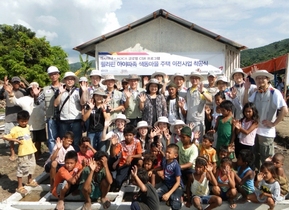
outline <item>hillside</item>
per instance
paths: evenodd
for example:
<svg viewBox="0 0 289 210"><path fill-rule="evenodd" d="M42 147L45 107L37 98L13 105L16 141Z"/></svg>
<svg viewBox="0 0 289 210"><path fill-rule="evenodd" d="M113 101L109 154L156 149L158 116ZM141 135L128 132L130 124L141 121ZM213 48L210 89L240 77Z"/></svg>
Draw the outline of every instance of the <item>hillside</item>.
<svg viewBox="0 0 289 210"><path fill-rule="evenodd" d="M289 53L289 39L286 39L284 40L272 43L268 45L261 47L252 49L248 49L243 51L241 51L241 67L245 67L253 64L256 63L272 59L272 58L276 57Z"/></svg>
<svg viewBox="0 0 289 210"><path fill-rule="evenodd" d="M245 51L241 51L241 67L245 67L253 64L256 63L272 59L272 58L276 57L289 53L289 39L285 39L285 40L275 42L265 46L257 48L244 50ZM74 72L80 68L81 67L80 62L76 62L78 63L73 63L68 66L70 66L70 70ZM95 68L95 62L92 62L92 67Z"/></svg>

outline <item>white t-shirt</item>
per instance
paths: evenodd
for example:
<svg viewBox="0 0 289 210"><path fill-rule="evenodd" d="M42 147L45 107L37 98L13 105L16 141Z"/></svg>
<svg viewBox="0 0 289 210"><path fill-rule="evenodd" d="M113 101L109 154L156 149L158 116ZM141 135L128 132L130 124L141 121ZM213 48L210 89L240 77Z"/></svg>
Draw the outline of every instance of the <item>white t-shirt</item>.
<svg viewBox="0 0 289 210"><path fill-rule="evenodd" d="M175 112L177 111L176 108L176 99L171 99L169 104L168 117L169 123L174 123L174 122L177 118L178 114ZM185 101L184 98L180 97L179 96L179 100L184 102L184 110L187 110L187 106ZM185 119L181 112L181 110L179 107L179 116L182 121L186 120Z"/></svg>

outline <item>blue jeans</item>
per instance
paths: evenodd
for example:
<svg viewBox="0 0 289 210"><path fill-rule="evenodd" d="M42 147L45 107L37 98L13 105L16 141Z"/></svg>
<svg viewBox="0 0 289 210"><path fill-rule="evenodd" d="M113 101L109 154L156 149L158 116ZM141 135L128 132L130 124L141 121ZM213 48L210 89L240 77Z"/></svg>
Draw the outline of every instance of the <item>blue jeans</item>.
<svg viewBox="0 0 289 210"><path fill-rule="evenodd" d="M76 152L80 151L79 150L79 143L82 136L82 131L81 120L76 120L68 123L64 121L60 121L60 136L62 139L67 131L72 131L74 135L74 137L73 146Z"/></svg>
<svg viewBox="0 0 289 210"><path fill-rule="evenodd" d="M101 140L102 132L102 131L100 132L89 132L87 133L87 137L91 138L90 139L90 142L94 149L98 151L99 150L100 150L99 146L100 146L99 144Z"/></svg>
<svg viewBox="0 0 289 210"><path fill-rule="evenodd" d="M50 155L53 151L53 149L55 145L55 141L58 136L59 138L59 122L51 118L49 119L47 119L47 127L48 139L47 144L49 149Z"/></svg>

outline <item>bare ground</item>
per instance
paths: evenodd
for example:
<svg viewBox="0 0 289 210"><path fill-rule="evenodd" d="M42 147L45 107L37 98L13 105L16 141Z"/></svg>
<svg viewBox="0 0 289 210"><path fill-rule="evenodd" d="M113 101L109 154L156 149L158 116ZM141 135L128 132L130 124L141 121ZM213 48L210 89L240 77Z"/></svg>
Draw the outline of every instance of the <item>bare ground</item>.
<svg viewBox="0 0 289 210"><path fill-rule="evenodd" d="M1 138L0 143L0 199L0 203L6 199L14 193L17 186L16 170L17 168L17 161L11 162L9 159L9 150L10 149L6 147ZM289 149L289 113L283 121L278 124L277 129L277 136L275 140L276 141L275 148L275 152L280 152L285 155L285 159L284 168L288 178L289 176L289 150L287 153L287 149ZM42 148L42 154L37 162L37 166L34 174L34 178L41 174L44 170L43 166L45 161L49 156L47 147L43 143ZM24 185L27 181L27 179L23 179Z"/></svg>

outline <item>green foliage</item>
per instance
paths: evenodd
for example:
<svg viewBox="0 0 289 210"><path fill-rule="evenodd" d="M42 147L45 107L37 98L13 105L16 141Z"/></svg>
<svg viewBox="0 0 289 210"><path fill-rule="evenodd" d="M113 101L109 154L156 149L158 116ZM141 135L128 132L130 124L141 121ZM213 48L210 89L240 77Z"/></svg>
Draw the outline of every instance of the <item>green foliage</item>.
<svg viewBox="0 0 289 210"><path fill-rule="evenodd" d="M83 76L88 76L90 72L92 69L92 62L94 61L89 61L88 59L88 55L86 55L86 60L83 60L82 56L83 55L79 54L80 63L81 67L75 72L76 76L80 77Z"/></svg>
<svg viewBox="0 0 289 210"><path fill-rule="evenodd" d="M42 87L49 83L49 79L46 72L48 67L52 65L57 66L61 72L65 72L69 70L69 65L67 59L67 54L63 51L61 47L57 46L50 46L49 42L44 38L37 38L34 32L27 28L23 26L19 25L15 25L11 26L3 24L0 27L0 78L2 78L6 75L10 78L14 76L22 76L29 82L35 81L39 83Z"/></svg>
<svg viewBox="0 0 289 210"><path fill-rule="evenodd" d="M252 64L261 62L269 60L283 55L289 53L289 39L286 39L281 41L275 42L265 46L253 49L246 49L248 50L241 51L241 67L244 67L252 65Z"/></svg>
<svg viewBox="0 0 289 210"><path fill-rule="evenodd" d="M70 71L75 72L81 68L81 62L75 62L77 63L73 63L69 64ZM95 64L95 59L90 61L91 63L92 61L91 67L92 69L96 67Z"/></svg>

